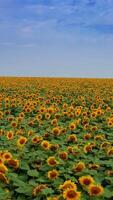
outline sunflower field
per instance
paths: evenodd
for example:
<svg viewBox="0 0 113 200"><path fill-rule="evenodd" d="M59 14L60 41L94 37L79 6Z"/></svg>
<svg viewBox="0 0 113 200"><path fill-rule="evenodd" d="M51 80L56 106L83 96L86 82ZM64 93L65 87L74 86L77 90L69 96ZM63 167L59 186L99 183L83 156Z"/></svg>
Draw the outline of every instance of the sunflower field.
<svg viewBox="0 0 113 200"><path fill-rule="evenodd" d="M1 77L0 80L0 200L113 200L113 79L97 79L63 78L27 78Z"/></svg>

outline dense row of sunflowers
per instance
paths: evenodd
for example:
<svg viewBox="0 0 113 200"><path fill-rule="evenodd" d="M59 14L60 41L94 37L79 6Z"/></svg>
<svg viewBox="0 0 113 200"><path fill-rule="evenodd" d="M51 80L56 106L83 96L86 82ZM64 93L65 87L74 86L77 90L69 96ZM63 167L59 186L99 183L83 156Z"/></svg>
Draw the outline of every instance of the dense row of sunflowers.
<svg viewBox="0 0 113 200"><path fill-rule="evenodd" d="M39 78L0 78L0 199L3 200L59 200L102 200L113 199L113 79L89 79Z"/></svg>

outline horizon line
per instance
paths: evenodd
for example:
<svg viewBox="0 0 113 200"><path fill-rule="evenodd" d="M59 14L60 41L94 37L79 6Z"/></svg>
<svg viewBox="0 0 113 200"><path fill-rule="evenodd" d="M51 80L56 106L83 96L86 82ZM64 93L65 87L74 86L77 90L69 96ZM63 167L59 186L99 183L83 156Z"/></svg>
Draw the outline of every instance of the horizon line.
<svg viewBox="0 0 113 200"><path fill-rule="evenodd" d="M54 78L62 79L60 78L71 79L69 78L74 79L113 79L113 77L83 77L79 76L81 77L77 76L73 77L74 76L33 76L27 75L29 76L19 75L20 76L12 75L5 75L1 76L0 74L0 78L51 78L56 79Z"/></svg>

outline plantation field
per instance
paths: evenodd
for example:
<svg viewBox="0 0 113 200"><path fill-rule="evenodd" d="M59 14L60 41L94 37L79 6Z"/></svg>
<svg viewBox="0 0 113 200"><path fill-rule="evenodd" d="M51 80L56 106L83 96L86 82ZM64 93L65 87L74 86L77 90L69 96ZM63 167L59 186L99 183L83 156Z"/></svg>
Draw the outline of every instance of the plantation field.
<svg viewBox="0 0 113 200"><path fill-rule="evenodd" d="M107 79L51 78L13 78L1 77L0 80L0 200L85 200L113 200L113 79Z"/></svg>

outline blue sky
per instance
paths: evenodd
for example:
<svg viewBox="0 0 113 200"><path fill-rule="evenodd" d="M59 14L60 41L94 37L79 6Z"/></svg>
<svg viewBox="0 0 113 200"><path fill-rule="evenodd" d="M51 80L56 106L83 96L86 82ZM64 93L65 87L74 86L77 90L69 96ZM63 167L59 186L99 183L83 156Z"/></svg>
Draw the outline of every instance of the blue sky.
<svg viewBox="0 0 113 200"><path fill-rule="evenodd" d="M33 76L53 76L86 77L113 77L113 0L0 0L0 75Z"/></svg>

